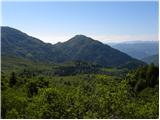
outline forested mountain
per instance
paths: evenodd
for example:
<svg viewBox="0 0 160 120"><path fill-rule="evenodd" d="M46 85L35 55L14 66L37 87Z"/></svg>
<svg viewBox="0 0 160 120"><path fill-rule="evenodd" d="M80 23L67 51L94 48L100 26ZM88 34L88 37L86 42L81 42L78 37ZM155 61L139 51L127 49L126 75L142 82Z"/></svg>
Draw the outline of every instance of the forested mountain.
<svg viewBox="0 0 160 120"><path fill-rule="evenodd" d="M136 41L132 42L125 42L111 45L112 47L121 51L137 59L138 59L142 60L141 59L149 56L154 55L159 53L159 42L157 41Z"/></svg>
<svg viewBox="0 0 160 120"><path fill-rule="evenodd" d="M100 42L92 39L83 35L77 35L65 42L52 45L52 44L45 43L36 38L34 38L18 30L8 27L1 27L2 59L1 65L2 69L1 76L1 102L2 100L1 109L1 114L2 118L9 119L72 119L128 119L146 119L152 118L150 119L158 118L159 114L159 68L153 64L147 65L144 63L131 57L124 53Z"/></svg>
<svg viewBox="0 0 160 120"><path fill-rule="evenodd" d="M1 27L1 43L2 49L1 54L7 56L15 56L24 58L32 60L42 60L43 61L47 60L51 60L50 57L51 56L53 55L51 53L52 49L52 45L48 44L45 43L36 38L30 36L20 31L13 28L7 27ZM2 58L3 60L3 57Z"/></svg>
<svg viewBox="0 0 160 120"><path fill-rule="evenodd" d="M155 65L159 65L159 54L155 54L157 55L152 55L144 58L141 60L149 64L154 63Z"/></svg>
<svg viewBox="0 0 160 120"><path fill-rule="evenodd" d="M83 35L77 35L67 41L62 43L58 43L54 45L49 44L45 43L38 39L30 36L18 30L8 27L2 27L1 29L2 35L1 33L2 39L2 56L5 55L10 55L32 60L35 61L41 61L51 63L62 63L68 61L80 60L83 61L97 63L104 66L114 67L122 66L125 64L131 64L133 63L135 67L138 66L143 65L144 63L138 60L134 59L126 54L115 49L98 41L92 39Z"/></svg>
<svg viewBox="0 0 160 120"><path fill-rule="evenodd" d="M58 51L63 51L60 53L64 55L58 57L63 57L62 59L60 58L58 59L64 61L76 60L80 60L84 61L93 62L106 66L119 66L128 63L137 63L135 64L140 65L144 64L142 62L132 58L126 54L119 51L113 48L98 41L94 40L91 38L87 37L83 35L76 35L76 36L67 41L68 42L60 43L56 44L56 49L53 50L55 50L54 53L57 54L60 52Z"/></svg>

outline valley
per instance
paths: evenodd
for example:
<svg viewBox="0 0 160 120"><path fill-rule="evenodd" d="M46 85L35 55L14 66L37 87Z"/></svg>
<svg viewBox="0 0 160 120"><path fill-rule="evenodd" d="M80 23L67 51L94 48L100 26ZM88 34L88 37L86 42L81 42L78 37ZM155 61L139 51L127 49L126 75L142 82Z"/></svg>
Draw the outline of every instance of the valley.
<svg viewBox="0 0 160 120"><path fill-rule="evenodd" d="M1 76L1 114L2 118L9 119L15 118L24 119L118 119L157 119L159 116L159 66L156 64L148 64L110 46L86 36L82 35L77 35L65 42L52 45L53 44L46 43L36 38L30 36L14 28L8 27L1 27L1 48L2 46L1 55L1 69L2 67Z"/></svg>

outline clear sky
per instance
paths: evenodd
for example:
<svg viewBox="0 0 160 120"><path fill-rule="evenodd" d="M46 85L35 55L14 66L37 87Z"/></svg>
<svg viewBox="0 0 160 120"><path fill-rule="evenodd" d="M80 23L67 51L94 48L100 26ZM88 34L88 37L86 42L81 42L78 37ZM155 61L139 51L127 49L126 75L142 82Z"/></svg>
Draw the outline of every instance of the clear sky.
<svg viewBox="0 0 160 120"><path fill-rule="evenodd" d="M82 34L93 38L101 41L105 43L110 42L114 42L140 40L158 40L158 2L127 2L83 2L54 2L50 1L46 2L2 2L2 26L8 26L13 27L22 31L30 35L38 38L46 42L53 43L61 42L65 41L69 39L77 34Z"/></svg>

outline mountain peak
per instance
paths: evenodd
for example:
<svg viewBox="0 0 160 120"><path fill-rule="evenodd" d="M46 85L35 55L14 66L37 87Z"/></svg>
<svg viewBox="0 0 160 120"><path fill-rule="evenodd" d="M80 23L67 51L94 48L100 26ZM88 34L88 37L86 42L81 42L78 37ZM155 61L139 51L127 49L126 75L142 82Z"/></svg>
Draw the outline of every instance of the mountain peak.
<svg viewBox="0 0 160 120"><path fill-rule="evenodd" d="M93 39L84 35L80 34L79 34L77 35L76 35L72 38L70 39L77 39L75 40L79 39L83 39L87 40L88 39L92 39L93 41Z"/></svg>
<svg viewBox="0 0 160 120"><path fill-rule="evenodd" d="M52 46L45 43L26 34L24 34L18 30L2 29L2 55L10 55L25 58L36 61L41 61L53 63L61 63L69 61L76 61L78 60L88 62L93 62L104 66L111 67L115 67L128 64L129 63L137 63L137 65L141 65L144 63L142 62L132 58L124 53L112 48L109 46L91 38L84 35L77 35L72 38L68 41L61 43L56 44Z"/></svg>
<svg viewBox="0 0 160 120"><path fill-rule="evenodd" d="M73 37L84 37L87 38L85 37L89 38L88 37L82 34L78 34Z"/></svg>
<svg viewBox="0 0 160 120"><path fill-rule="evenodd" d="M87 44L94 43L102 43L99 41L95 40L90 37L80 34L76 35L66 42L70 43L79 44L79 45L82 44L86 44L89 43Z"/></svg>

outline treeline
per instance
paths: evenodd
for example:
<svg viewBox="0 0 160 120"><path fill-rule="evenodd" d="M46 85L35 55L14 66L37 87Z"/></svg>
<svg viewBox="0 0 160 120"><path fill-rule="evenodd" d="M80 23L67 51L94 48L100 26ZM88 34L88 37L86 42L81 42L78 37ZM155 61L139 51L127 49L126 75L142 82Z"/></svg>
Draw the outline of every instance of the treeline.
<svg viewBox="0 0 160 120"><path fill-rule="evenodd" d="M159 69L156 65L155 67L154 64L149 64L151 65L141 67L137 69L138 70L132 72L127 75L127 80L128 78L129 83L134 89L135 92L139 92L148 87L154 88L156 85L156 88L158 84L159 86Z"/></svg>

